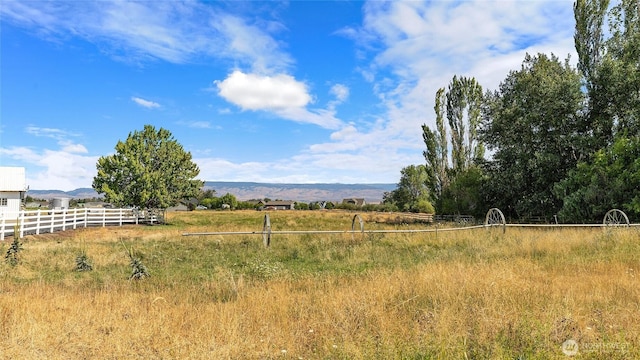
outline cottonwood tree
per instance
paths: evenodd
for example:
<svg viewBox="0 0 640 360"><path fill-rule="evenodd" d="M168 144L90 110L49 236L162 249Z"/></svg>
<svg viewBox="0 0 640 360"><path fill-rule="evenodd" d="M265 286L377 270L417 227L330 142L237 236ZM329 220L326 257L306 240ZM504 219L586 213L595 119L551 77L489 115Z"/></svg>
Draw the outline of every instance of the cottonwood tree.
<svg viewBox="0 0 640 360"><path fill-rule="evenodd" d="M604 41L603 26L609 0L577 0L574 4L574 16L576 21L574 39L575 46L578 57L577 66L582 75L582 80L587 91L587 110L584 117L584 125L590 128L593 136L591 141L594 151L607 145L612 139L612 117L606 105L608 96L603 89L607 85L603 81L605 76L599 70L605 50L603 46Z"/></svg>
<svg viewBox="0 0 640 360"><path fill-rule="evenodd" d="M609 108L614 122L614 136L631 136L640 134L640 0L623 0L611 8L609 15L609 31L611 35L604 42L605 54L602 58L599 69L600 81L605 94L609 96L609 102L602 105Z"/></svg>
<svg viewBox="0 0 640 360"><path fill-rule="evenodd" d="M426 125L422 125L423 137L426 149L423 153L426 163L426 169L428 177L428 185L439 212L453 211L451 207L444 209L443 203L453 204L453 208L465 212L464 206L459 206L455 197L446 200L442 197L447 193L446 191L459 175L468 180L468 175L481 174L474 170L467 174L484 156L484 146L478 135L478 130L481 119L483 99L482 88L474 78L460 77L454 76L447 88L441 88L436 92L434 110L436 114L436 127L434 131ZM451 142L451 153L449 158L449 138Z"/></svg>
<svg viewBox="0 0 640 360"><path fill-rule="evenodd" d="M482 142L478 141L477 130L480 123L481 116L482 94L482 88L474 78L468 78L464 77L458 78L454 76L448 88L446 95L446 115L451 133L451 150L452 170L455 172L467 170L476 160L484 157L484 147Z"/></svg>
<svg viewBox="0 0 640 360"><path fill-rule="evenodd" d="M431 130L426 124L422 124L423 135L423 139L427 149L423 152L426 162L426 170L428 177L428 186L434 199L439 199L444 189L448 187L449 183L449 163L448 150L447 129L444 120L443 102L445 97L444 93L445 89L441 88L436 93L434 109L436 113L436 131Z"/></svg>
<svg viewBox="0 0 640 360"><path fill-rule="evenodd" d="M584 78L588 95L588 107L584 117L586 124L593 130L593 137L584 142L591 145L590 156L582 160L563 182L555 187L557 196L563 197L564 203L560 215L566 221L592 221L602 217L610 208L621 208L636 216L640 215L640 164L638 158L640 151L640 2L636 0L623 0L610 7L609 1L597 0L578 0L574 7L576 22L575 42L580 59L578 64Z"/></svg>
<svg viewBox="0 0 640 360"><path fill-rule="evenodd" d="M640 2L636 0L623 0L612 6L605 0L578 0L574 5L574 13L576 24L574 40L576 49L579 56L578 67L581 71L588 95L588 106L585 118L586 123L593 131L592 147L594 151L612 144L617 133L638 134L640 122Z"/></svg>
<svg viewBox="0 0 640 360"><path fill-rule="evenodd" d="M185 151L168 130L161 128L157 131L152 125L145 125L143 130L131 132L125 141L118 141L115 147L115 154L99 158L97 165L97 174L93 180L93 187L99 194L104 194L105 200L120 206L134 206L142 208L166 208L176 204L179 200L198 196L203 183L195 178L199 173L199 169L192 159L191 153Z"/></svg>
<svg viewBox="0 0 640 360"><path fill-rule="evenodd" d="M512 217L539 215L550 217L558 211L563 202L553 194L554 185L565 178L568 172L575 167L584 149L580 144L587 134L580 133L581 112L584 99L579 73L569 65L568 59L562 62L556 57L540 54L533 56L527 54L520 70L510 72L497 91L486 96L485 117L482 129L482 137L489 149L494 151L493 159L484 167L489 179L485 188L488 199L492 205L498 207Z"/></svg>

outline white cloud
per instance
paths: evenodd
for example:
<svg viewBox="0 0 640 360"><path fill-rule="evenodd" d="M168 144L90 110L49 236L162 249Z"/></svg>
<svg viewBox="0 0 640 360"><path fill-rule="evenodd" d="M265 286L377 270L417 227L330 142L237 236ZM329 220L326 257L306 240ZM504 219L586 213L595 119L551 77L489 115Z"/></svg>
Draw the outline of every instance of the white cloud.
<svg viewBox="0 0 640 360"><path fill-rule="evenodd" d="M251 66L256 71L278 71L289 67L293 61L291 57L280 49L280 45L268 32L283 28L272 20L269 26L263 27L223 11L216 6L195 1L150 1L144 2L114 1L30 2L6 1L0 8L0 14L4 20L33 30L44 38L53 40L70 35L79 37L91 42L100 43L103 49L116 59L128 62L136 62L160 59L173 63L184 63L196 61L202 57L223 58Z"/></svg>
<svg viewBox="0 0 640 360"><path fill-rule="evenodd" d="M336 106L340 105L348 99L350 92L349 88L345 85L341 84L334 84L330 89L330 94L335 96L335 100L330 101L328 105L328 109L334 110Z"/></svg>
<svg viewBox="0 0 640 360"><path fill-rule="evenodd" d="M303 83L297 81L292 77L288 75L282 74L271 76L263 76L255 74L246 74L237 70L232 73L223 81L216 81L215 83L219 91L219 95L229 102L233 103L246 110L279 110L289 108L299 108L304 107L311 101L311 97L307 91L307 86Z"/></svg>
<svg viewBox="0 0 640 360"><path fill-rule="evenodd" d="M62 141L59 143L62 147L61 151L65 153L69 153L80 154L88 153L88 151L84 145L80 144L76 144L69 141Z"/></svg>
<svg viewBox="0 0 640 360"><path fill-rule="evenodd" d="M257 26L248 24L247 21L239 17L227 14L221 14L210 21L210 25L219 31L226 46L220 48L221 54L232 59L244 60L251 64L253 72L264 73L271 73L281 71L289 67L294 62L290 55L280 50L280 44L269 34Z"/></svg>
<svg viewBox="0 0 640 360"><path fill-rule="evenodd" d="M298 122L314 124L326 128L334 129L341 125L341 121L335 117L335 113L331 110L320 109L310 110L306 108L312 101L312 97L309 95L307 85L294 79L291 75L279 74L271 76L267 75L249 74L236 70L229 75L225 80L215 82L219 95L227 101L239 106L242 110L268 111L282 118Z"/></svg>
<svg viewBox="0 0 640 360"><path fill-rule="evenodd" d="M0 155L6 156L12 159L26 162L30 163L34 163L38 161L40 157L39 154L30 148L26 147L11 147L9 148L0 148Z"/></svg>
<svg viewBox="0 0 640 360"><path fill-rule="evenodd" d="M354 125L350 124L350 125L346 126L340 130L335 132L330 135L331 140L347 140L351 143L352 138L358 134L358 131Z"/></svg>
<svg viewBox="0 0 640 360"><path fill-rule="evenodd" d="M305 108L292 107L290 108L285 108L274 111L274 113L282 118L298 122L312 124L328 129L337 129L342 126L342 121L335 117L335 112L330 109L317 109L309 110Z"/></svg>
<svg viewBox="0 0 640 360"><path fill-rule="evenodd" d="M431 88L443 87L454 74L469 74L478 63L495 70L486 72L495 73L497 78L486 79L490 86L495 87L506 75L509 70L518 68L526 51L560 51L560 56L573 51L572 44L568 44L566 40L572 40L573 30L572 5L568 3L553 1L470 1L454 3L446 2L405 2L383 3L372 1L365 5L365 19L362 31L367 33L369 38L373 36L382 46L382 50L376 54L371 69L378 72L383 68L389 68L397 77L394 85L403 95L421 81L434 83Z"/></svg>
<svg viewBox="0 0 640 360"><path fill-rule="evenodd" d="M4 148L0 147L0 158L6 157L22 164L26 169L28 184L31 189L48 189L71 190L82 187L90 186L96 171L96 165L98 157L88 155L87 147L68 139L79 135L72 132L56 128L41 127L30 125L25 128L25 132L34 136L54 139L58 145L57 149L44 148L40 149L24 146L16 146Z"/></svg>
<svg viewBox="0 0 640 360"><path fill-rule="evenodd" d="M194 158L201 171L198 178L211 181L221 180L228 181L244 181L288 183L393 183L397 181L395 171L398 162L406 162L407 158L389 153L377 158L360 154L312 154L304 153L292 157L266 162L245 162L235 163L224 159L200 157ZM373 154L377 156L382 154Z"/></svg>
<svg viewBox="0 0 640 360"><path fill-rule="evenodd" d="M150 109L159 108L161 105L159 103L137 97L131 97L131 100L137 104L143 107Z"/></svg>
<svg viewBox="0 0 640 360"><path fill-rule="evenodd" d="M31 148L25 147L0 148L0 155L21 161L25 165L28 185L32 189L45 190L52 189L68 191L83 187L91 186L94 177L96 173L96 165L98 157L82 155L87 150L81 145L74 145L55 150L46 149L37 151Z"/></svg>
<svg viewBox="0 0 640 360"><path fill-rule="evenodd" d="M336 97L336 100L340 102L344 102L349 96L349 88L346 86L342 84L336 84L331 87L330 92L330 93Z"/></svg>
<svg viewBox="0 0 640 360"><path fill-rule="evenodd" d="M30 125L25 128L25 132L31 135L39 137L45 137L54 139L59 140L65 139L70 136L78 136L75 133L60 129L56 128L52 128L33 126Z"/></svg>
<svg viewBox="0 0 640 360"><path fill-rule="evenodd" d="M208 129L212 128L211 123L207 121L195 121L187 123L187 127L188 126L192 128L203 129Z"/></svg>

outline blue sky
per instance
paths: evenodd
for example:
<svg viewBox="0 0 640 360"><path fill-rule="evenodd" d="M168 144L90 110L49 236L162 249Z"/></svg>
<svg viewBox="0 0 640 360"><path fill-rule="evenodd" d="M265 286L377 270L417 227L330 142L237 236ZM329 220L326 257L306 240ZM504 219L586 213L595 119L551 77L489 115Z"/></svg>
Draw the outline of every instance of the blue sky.
<svg viewBox="0 0 640 360"><path fill-rule="evenodd" d="M436 90L447 85L454 75L475 77L485 90L495 89L510 71L519 69L526 53L553 53L563 58L570 54L574 63L572 0L383 2L321 1L224 1L218 2L178 1L4 1L0 6L0 166L25 166L30 189L72 189L91 186L98 157L112 154L116 143L147 124L168 129L199 166L201 180L295 183L397 183L403 166L424 163L421 124L434 125L433 103Z"/></svg>

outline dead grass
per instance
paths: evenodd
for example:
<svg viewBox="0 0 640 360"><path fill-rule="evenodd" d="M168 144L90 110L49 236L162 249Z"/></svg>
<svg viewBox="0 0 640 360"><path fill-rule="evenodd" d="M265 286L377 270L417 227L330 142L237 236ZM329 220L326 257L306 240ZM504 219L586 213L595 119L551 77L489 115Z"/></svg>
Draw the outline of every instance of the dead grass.
<svg viewBox="0 0 640 360"><path fill-rule="evenodd" d="M0 358L23 359L139 358L152 359L384 359L429 358L448 359L567 358L562 351L562 342L573 338L581 348L578 358L640 358L639 231L632 229L607 232L600 229L527 230L507 229L507 234L482 229L451 233L429 234L390 234L353 241L349 235L276 236L271 249L263 249L260 236L182 237L183 232L251 230L262 230L262 212L216 213L171 215L169 226L108 228L97 228L24 239L23 263L14 268L0 264ZM285 229L350 229L352 214L328 212L281 212L271 214L272 224ZM118 242L122 239L140 252L153 277L141 281L128 281L128 259ZM87 273L73 272L74 257L83 243L95 268ZM392 228L381 221L364 227Z"/></svg>

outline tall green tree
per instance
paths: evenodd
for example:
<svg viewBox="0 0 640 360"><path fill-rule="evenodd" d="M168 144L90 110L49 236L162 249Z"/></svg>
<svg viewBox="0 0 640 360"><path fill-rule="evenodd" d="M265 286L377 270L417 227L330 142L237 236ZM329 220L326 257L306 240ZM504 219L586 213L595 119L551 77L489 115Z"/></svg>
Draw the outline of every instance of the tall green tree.
<svg viewBox="0 0 640 360"><path fill-rule="evenodd" d="M574 17L576 22L575 29L574 40L576 51L578 55L578 61L577 66L583 76L588 92L595 92L597 84L597 70L602 58L604 37L603 32L603 27L607 10L609 4L609 0L577 0L574 4Z"/></svg>
<svg viewBox="0 0 640 360"><path fill-rule="evenodd" d="M446 191L459 175L466 179L460 183L467 181L469 176L477 174L477 165L484 157L484 144L479 140L478 131L481 120L483 100L482 88L474 78L460 77L454 76L446 89L441 87L436 93L434 110L436 115L436 126L434 131L425 124L422 125L423 137L426 149L423 153L426 163L426 169L428 177L428 186L431 192L431 197L435 202L438 211L448 213L454 209L456 213L469 211L464 204L457 201L463 197L453 196L459 192Z"/></svg>
<svg viewBox="0 0 640 360"><path fill-rule="evenodd" d="M234 194L227 193L221 197L222 204L226 204L231 208L229 209L234 209L237 207L238 203L237 199Z"/></svg>
<svg viewBox="0 0 640 360"><path fill-rule="evenodd" d="M199 173L199 169L192 159L191 153L185 151L168 130L161 128L157 131L152 125L145 125L143 130L131 132L125 141L118 141L115 147L115 154L99 158L97 165L97 174L93 180L93 188L99 193L104 195L106 201L111 202L119 206L136 206L142 208L166 208L176 204L178 200L198 196L203 183L195 178Z"/></svg>
<svg viewBox="0 0 640 360"><path fill-rule="evenodd" d="M575 46L578 57L577 68L581 72L583 82L587 91L587 108L581 126L590 130L593 135L589 142L593 151L606 146L612 141L613 133L613 122L612 115L607 105L609 97L606 93L606 72L600 72L603 57L606 53L604 46L604 26L609 0L577 0L574 4L574 16L576 21L574 39Z"/></svg>
<svg viewBox="0 0 640 360"><path fill-rule="evenodd" d="M611 9L609 16L610 30L611 36L605 42L606 54L603 58L601 71L604 75L601 82L607 85L606 94L610 96L609 106L613 117L616 135L625 136L632 136L640 134L640 0L622 0Z"/></svg>
<svg viewBox="0 0 640 360"><path fill-rule="evenodd" d="M579 65L588 94L588 106L584 116L585 122L593 131L593 139L588 139L592 150L562 182L555 187L557 196L563 197L564 203L559 215L566 221L576 222L599 220L610 208L619 208L639 216L640 191L638 155L640 151L640 58L640 2L636 0L622 0L611 6L607 0L580 0L575 3L576 31L576 48L580 57Z"/></svg>
<svg viewBox="0 0 640 360"><path fill-rule="evenodd" d="M639 0L622 0L611 6L609 0L577 0L573 7L576 24L574 40L579 59L578 67L582 74L588 95L588 104L585 120L586 125L592 130L593 134L590 144L594 152L613 143L616 133L636 134L640 132L640 6Z"/></svg>
<svg viewBox="0 0 640 360"><path fill-rule="evenodd" d="M482 88L474 78L460 77L454 76L448 88L446 95L446 114L451 132L451 141L452 149L451 156L453 173L466 170L479 159L483 158L484 154L484 145L478 140L477 131L481 118L482 92Z"/></svg>
<svg viewBox="0 0 640 360"><path fill-rule="evenodd" d="M428 182L432 198L439 199L443 191L449 185L449 163L448 150L447 129L444 121L445 115L444 116L445 89L441 88L436 92L434 109L436 114L436 131L431 130L426 124L422 124L423 135L423 139L427 149L422 153L426 161L426 170L429 177Z"/></svg>
<svg viewBox="0 0 640 360"><path fill-rule="evenodd" d="M580 115L584 99L579 73L569 65L568 59L562 63L557 57L543 54L532 56L527 54L520 70L511 72L495 92L487 95L482 135L489 149L494 151L493 158L485 167L489 179L486 185L486 196L492 205L501 208L508 216L517 217L540 215L551 217L563 204L553 193L553 185L564 179L567 173L575 167L584 149L578 144L586 135L580 132Z"/></svg>

